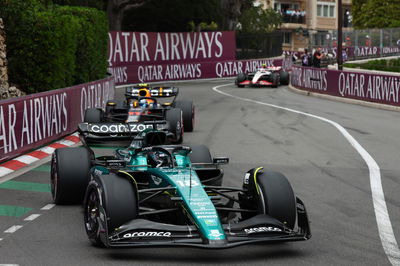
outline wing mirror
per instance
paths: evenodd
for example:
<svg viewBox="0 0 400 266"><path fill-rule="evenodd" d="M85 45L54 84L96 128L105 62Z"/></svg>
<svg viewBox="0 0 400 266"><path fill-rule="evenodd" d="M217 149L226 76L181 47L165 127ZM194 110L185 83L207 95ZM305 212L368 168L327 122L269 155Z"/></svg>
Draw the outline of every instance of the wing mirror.
<svg viewBox="0 0 400 266"><path fill-rule="evenodd" d="M213 160L213 164L219 165L228 164L229 162L229 158L227 157L214 157Z"/></svg>

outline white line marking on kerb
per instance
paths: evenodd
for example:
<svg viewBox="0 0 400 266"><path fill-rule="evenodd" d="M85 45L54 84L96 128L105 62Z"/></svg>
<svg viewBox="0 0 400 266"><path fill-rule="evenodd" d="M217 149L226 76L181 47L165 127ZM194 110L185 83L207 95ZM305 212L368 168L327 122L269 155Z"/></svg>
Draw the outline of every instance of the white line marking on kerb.
<svg viewBox="0 0 400 266"><path fill-rule="evenodd" d="M220 94L240 100L284 110L314 118L330 124L336 128L356 150L364 160L368 166L369 172L370 183L374 208L379 234L384 251L392 265L400 265L400 251L394 234L383 191L381 178L380 169L376 161L372 157L354 138L345 128L336 122L319 116L272 104L262 102L229 94L218 89L225 86L234 85L232 84L223 84L225 85L216 86L211 89Z"/></svg>
<svg viewBox="0 0 400 266"><path fill-rule="evenodd" d="M45 205L45 206L40 209L42 210L48 210L52 209L55 205L56 204L49 204Z"/></svg>
<svg viewBox="0 0 400 266"><path fill-rule="evenodd" d="M39 214L31 214L31 215L25 218L24 221L32 221L39 217L41 215Z"/></svg>
<svg viewBox="0 0 400 266"><path fill-rule="evenodd" d="M18 225L14 225L12 226L3 232L6 233L14 233L18 230L24 226Z"/></svg>

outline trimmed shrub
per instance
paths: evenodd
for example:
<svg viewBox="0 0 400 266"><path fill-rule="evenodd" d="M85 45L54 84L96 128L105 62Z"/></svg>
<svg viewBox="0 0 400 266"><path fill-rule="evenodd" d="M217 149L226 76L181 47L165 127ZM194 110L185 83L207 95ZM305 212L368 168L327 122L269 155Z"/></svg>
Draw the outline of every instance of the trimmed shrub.
<svg viewBox="0 0 400 266"><path fill-rule="evenodd" d="M391 72L400 72L400 58L398 59L392 59L388 60L384 59L372 60L365 63L348 63L344 64L345 67L372 70L386 71Z"/></svg>
<svg viewBox="0 0 400 266"><path fill-rule="evenodd" d="M77 84L105 77L107 64L106 58L107 52L107 21L104 12L95 9L74 7L60 7L52 5L45 1L34 0L14 1L0 0L0 15L4 18L7 37L7 52L10 82L19 85L26 93L31 93L66 87Z"/></svg>
<svg viewBox="0 0 400 266"><path fill-rule="evenodd" d="M80 27L75 33L77 36L78 48L76 54L76 68L75 83L83 83L92 80L103 78L107 70L107 58L108 36L108 23L104 12L100 12L97 10L92 8L72 7L64 6L56 9L56 13L62 15L70 15L79 18Z"/></svg>

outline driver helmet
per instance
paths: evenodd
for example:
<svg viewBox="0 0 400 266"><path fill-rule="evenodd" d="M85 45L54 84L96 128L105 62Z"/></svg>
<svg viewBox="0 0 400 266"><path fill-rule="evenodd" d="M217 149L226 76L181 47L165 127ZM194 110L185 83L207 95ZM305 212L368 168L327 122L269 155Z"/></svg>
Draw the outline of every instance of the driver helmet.
<svg viewBox="0 0 400 266"><path fill-rule="evenodd" d="M262 64L262 68L265 69L267 68L267 65L266 64Z"/></svg>
<svg viewBox="0 0 400 266"><path fill-rule="evenodd" d="M141 99L139 102L139 106L142 107L148 107L148 103L149 104L147 100L148 99Z"/></svg>
<svg viewBox="0 0 400 266"><path fill-rule="evenodd" d="M170 165L170 156L169 156L163 152L156 151L154 152L149 153L149 159L150 163L148 163L154 167L166 167Z"/></svg>

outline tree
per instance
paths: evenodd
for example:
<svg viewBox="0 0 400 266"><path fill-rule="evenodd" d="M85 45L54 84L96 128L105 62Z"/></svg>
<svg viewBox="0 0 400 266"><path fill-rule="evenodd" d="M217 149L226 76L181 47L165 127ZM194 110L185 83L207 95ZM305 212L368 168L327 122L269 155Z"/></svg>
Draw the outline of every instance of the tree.
<svg viewBox="0 0 400 266"><path fill-rule="evenodd" d="M270 9L263 9L262 6L252 6L244 11L240 19L240 26L239 31L245 33L266 33L274 31L278 27L279 27L282 22L282 16L274 10L269 8Z"/></svg>
<svg viewBox="0 0 400 266"><path fill-rule="evenodd" d="M399 6L400 4L400 0L353 0L353 23L356 28L377 28L400 27L400 11Z"/></svg>
<svg viewBox="0 0 400 266"><path fill-rule="evenodd" d="M205 1L191 0L172 0L166 1L150 0L141 7L127 11L123 19L122 26L122 30L129 31L155 31L159 32L180 31L198 31L202 29L202 27L215 28L216 22L220 17L219 0L209 0Z"/></svg>
<svg viewBox="0 0 400 266"><path fill-rule="evenodd" d="M123 18L125 13L130 10L132 9L139 8L151 0L108 0L107 5L107 13L109 21L109 29L112 31L120 31L122 27L121 28Z"/></svg>
<svg viewBox="0 0 400 266"><path fill-rule="evenodd" d="M243 6L249 3L250 1L251 3L254 1L242 0L220 0L220 7L222 18L221 29L224 30L235 30L239 20L239 18L241 14Z"/></svg>

